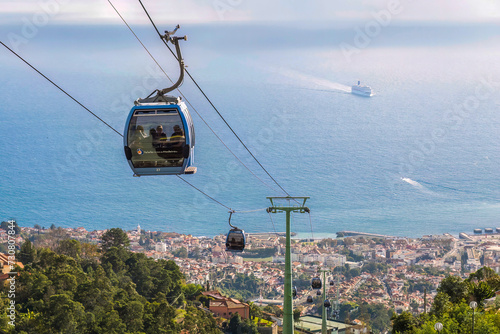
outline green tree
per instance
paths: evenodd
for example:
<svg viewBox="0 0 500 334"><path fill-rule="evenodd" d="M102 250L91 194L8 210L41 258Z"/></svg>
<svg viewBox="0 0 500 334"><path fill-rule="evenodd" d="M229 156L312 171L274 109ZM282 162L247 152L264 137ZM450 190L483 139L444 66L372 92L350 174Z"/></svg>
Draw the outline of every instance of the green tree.
<svg viewBox="0 0 500 334"><path fill-rule="evenodd" d="M318 246L323 247L333 247L337 246L337 240L335 239L329 238L325 238L327 239L323 239L318 242Z"/></svg>
<svg viewBox="0 0 500 334"><path fill-rule="evenodd" d="M184 330L189 333L210 334L220 333L213 316L194 306L200 296L201 286L183 283L184 277L175 262L148 258L143 254L133 253L122 247L111 247L101 255L92 247L77 247L81 244L74 240L60 242L55 252L47 248L35 248L36 256L32 262L19 269L19 276L16 280L16 307L18 312L15 333L61 334L66 333L124 334L129 333L178 333ZM254 333L252 324L243 320L238 330L243 333ZM6 327L6 312L0 312L0 332L10 333ZM6 298L0 298L0 309L6 310L5 304ZM5 293L0 292L0 297L5 297Z"/></svg>
<svg viewBox="0 0 500 334"><path fill-rule="evenodd" d="M242 321L241 316L237 313L236 313L231 316L228 326L230 333L237 334Z"/></svg>
<svg viewBox="0 0 500 334"><path fill-rule="evenodd" d="M143 319L144 307L142 303L138 301L130 301L126 303L126 305L119 310L120 317L126 325L128 331L132 333L137 332L141 332L143 329Z"/></svg>
<svg viewBox="0 0 500 334"><path fill-rule="evenodd" d="M185 247L181 247L176 250L172 251L172 255L175 257L180 258L186 258L188 257L188 253Z"/></svg>
<svg viewBox="0 0 500 334"><path fill-rule="evenodd" d="M431 311L430 312L438 317L441 317L447 313L448 313L452 306L449 295L443 292L437 292L439 293L435 296L434 301L431 307Z"/></svg>
<svg viewBox="0 0 500 334"><path fill-rule="evenodd" d="M98 333L121 334L126 333L126 326L124 322L120 319L118 311L111 309L102 309L102 315L98 318L103 319L99 323L100 332L99 330ZM157 332L160 333L162 332Z"/></svg>
<svg viewBox="0 0 500 334"><path fill-rule="evenodd" d="M458 303L463 299L467 299L468 295L469 295L468 284L461 279L460 277L456 276L448 276L442 280L437 290L439 292L445 293L449 296L452 303Z"/></svg>
<svg viewBox="0 0 500 334"><path fill-rule="evenodd" d="M184 321L182 323L182 329L188 333L199 334L218 334L222 332L218 328L214 318L211 316L207 316L205 312L197 307L191 306L186 306L186 313L184 317ZM247 333L246 331L242 331L242 333ZM241 329L244 330L244 328Z"/></svg>
<svg viewBox="0 0 500 334"><path fill-rule="evenodd" d="M203 257L203 255L201 253L201 249L198 247L194 247L196 248L191 249L189 253L188 252L188 256L189 258L198 259L202 259Z"/></svg>
<svg viewBox="0 0 500 334"><path fill-rule="evenodd" d="M204 290L202 286L197 284L187 284L182 286L182 291L187 300L195 300L197 296L199 296L203 290Z"/></svg>
<svg viewBox="0 0 500 334"><path fill-rule="evenodd" d="M47 306L47 317L45 320L47 324L48 328L56 329L61 333L84 333L85 315L84 307L79 303L73 301L69 295L63 294L55 295L50 297Z"/></svg>
<svg viewBox="0 0 500 334"><path fill-rule="evenodd" d="M300 320L302 309L301 307L298 307L293 310L293 316L294 322L299 322Z"/></svg>
<svg viewBox="0 0 500 334"><path fill-rule="evenodd" d="M344 245L349 246L351 246L355 244L355 239L351 237L348 237L343 240L344 244Z"/></svg>
<svg viewBox="0 0 500 334"><path fill-rule="evenodd" d="M242 320L240 314L236 313L231 316L228 327L230 333L235 334L258 334L257 326L252 322L248 319Z"/></svg>
<svg viewBox="0 0 500 334"><path fill-rule="evenodd" d="M11 224L7 221L2 221L0 225L0 228L3 229L8 232L10 230L14 230L15 234L15 235L19 235L21 233L21 229L18 225L16 221L13 221L13 224ZM13 228L10 227L13 226Z"/></svg>
<svg viewBox="0 0 500 334"><path fill-rule="evenodd" d="M99 251L98 246L95 244L87 243L83 242L85 243L81 243L81 250L79 254L82 259L89 260L96 260L98 259L100 254Z"/></svg>
<svg viewBox="0 0 500 334"><path fill-rule="evenodd" d="M392 327L393 329L393 333L396 334L413 334L417 327L417 321L413 315L409 312L404 311L406 312L402 312L399 316L396 315L391 319L393 323Z"/></svg>
<svg viewBox="0 0 500 334"><path fill-rule="evenodd" d="M270 313L276 316L277 317L282 317L283 315L283 310L277 306L275 305L267 305L269 306L265 306L263 310L264 311L268 313Z"/></svg>
<svg viewBox="0 0 500 334"><path fill-rule="evenodd" d="M58 246L56 250L59 254L63 254L73 258L75 259L79 258L79 256L81 252L81 245L79 241L74 239L65 239L60 241Z"/></svg>
<svg viewBox="0 0 500 334"><path fill-rule="evenodd" d="M144 325L146 334L169 333L173 333L180 332L179 326L175 320L176 313L176 309L165 301L160 302L145 303L144 314Z"/></svg>
<svg viewBox="0 0 500 334"><path fill-rule="evenodd" d="M104 268L106 268L108 264L115 273L126 269L125 261L129 258L130 255L131 254L122 248L112 247L105 252L101 258L102 263Z"/></svg>
<svg viewBox="0 0 500 334"><path fill-rule="evenodd" d="M350 269L345 275L347 279L354 278L354 277L358 277L361 273L361 272L360 268L352 268L354 269Z"/></svg>
<svg viewBox="0 0 500 334"><path fill-rule="evenodd" d="M470 287L474 288L474 286L478 282L486 282L491 289L491 290L496 291L500 290L500 276L494 272L491 268L487 267L483 267L474 273L471 273L469 277L466 281L474 284Z"/></svg>
<svg viewBox="0 0 500 334"><path fill-rule="evenodd" d="M248 301L249 309L249 314L251 319L255 318L256 317L262 317L262 311L260 307L255 304L255 303L250 301L249 303Z"/></svg>
<svg viewBox="0 0 500 334"><path fill-rule="evenodd" d="M120 228L113 228L105 232L102 236L102 240L101 247L103 250L105 252L112 247L121 248L125 248L130 245L130 241L126 233Z"/></svg>
<svg viewBox="0 0 500 334"><path fill-rule="evenodd" d="M467 281L471 281L475 280L482 281L486 281L490 278L498 276L493 269L492 269L488 267L482 267L474 273L471 273L468 278Z"/></svg>
<svg viewBox="0 0 500 334"><path fill-rule="evenodd" d="M21 246L18 259L19 259L19 261L26 265L26 264L31 263L34 261L36 252L30 240L26 240Z"/></svg>
<svg viewBox="0 0 500 334"><path fill-rule="evenodd" d="M482 281L477 283L473 282L469 282L469 290L474 300L481 306L483 306L483 304L484 300L492 297L496 294L495 293L491 287L486 283L486 282Z"/></svg>

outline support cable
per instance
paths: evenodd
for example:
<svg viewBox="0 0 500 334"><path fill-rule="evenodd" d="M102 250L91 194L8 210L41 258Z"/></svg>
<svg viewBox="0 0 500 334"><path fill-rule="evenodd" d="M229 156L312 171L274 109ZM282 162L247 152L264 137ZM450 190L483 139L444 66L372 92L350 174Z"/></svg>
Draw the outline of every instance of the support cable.
<svg viewBox="0 0 500 334"><path fill-rule="evenodd" d="M274 233L278 236L279 236L276 230L274 222L271 214L270 211L267 211L271 221L273 227Z"/></svg>
<svg viewBox="0 0 500 334"><path fill-rule="evenodd" d="M309 218L311 231L311 235L313 240L314 240L314 235L313 231L312 220L310 211L307 213L309 214Z"/></svg>
<svg viewBox="0 0 500 334"><path fill-rule="evenodd" d="M217 203L222 206L231 211L233 211L231 208L223 204L217 200L207 194L200 189L195 186L187 181L179 175L176 175L177 177L204 195L213 201Z"/></svg>
<svg viewBox="0 0 500 334"><path fill-rule="evenodd" d="M122 137L124 136L120 133L120 132L115 129L105 121L85 106L59 86L46 76L28 62L2 42L0 41L1 44L7 49L35 71L44 78L57 88L66 95L83 108L104 124L111 129L116 133Z"/></svg>

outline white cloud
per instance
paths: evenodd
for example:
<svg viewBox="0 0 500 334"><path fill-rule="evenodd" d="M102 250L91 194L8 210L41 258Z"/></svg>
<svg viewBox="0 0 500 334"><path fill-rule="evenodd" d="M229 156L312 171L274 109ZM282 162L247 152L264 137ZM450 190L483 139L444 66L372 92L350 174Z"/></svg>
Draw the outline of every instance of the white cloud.
<svg viewBox="0 0 500 334"><path fill-rule="evenodd" d="M421 0L417 1L407 0L375 0L339 1L317 0L308 2L293 0L186 0L174 1L144 0L144 4L155 21L165 23L199 23L223 21L295 21L299 26L307 22L333 22L371 19L373 14L396 4L402 8L401 13L395 15L394 20L401 21L478 22L483 21L500 20L500 3L496 0ZM0 18L2 23L21 23L23 18L31 19L35 15L49 11L51 20L58 23L81 24L120 23L120 20L106 0L3 0L0 9ZM126 0L113 0L113 3L130 24L149 24L148 20L138 1ZM55 7L57 13L53 13Z"/></svg>
<svg viewBox="0 0 500 334"><path fill-rule="evenodd" d="M2 24L11 24L22 23L23 18L30 20L36 15L48 14L52 22L71 24L87 24L120 23L120 19L107 1L103 0L26 0L22 1L16 0L3 0L0 9L0 16ZM152 17L156 21L169 22L173 24L186 22L197 23L225 20L233 20L242 21L251 19L246 14L235 6L227 5L228 0L205 1L197 0L184 0L180 1L142 1ZM112 0L113 4L124 18L131 24L149 24L149 21L138 1L124 0Z"/></svg>

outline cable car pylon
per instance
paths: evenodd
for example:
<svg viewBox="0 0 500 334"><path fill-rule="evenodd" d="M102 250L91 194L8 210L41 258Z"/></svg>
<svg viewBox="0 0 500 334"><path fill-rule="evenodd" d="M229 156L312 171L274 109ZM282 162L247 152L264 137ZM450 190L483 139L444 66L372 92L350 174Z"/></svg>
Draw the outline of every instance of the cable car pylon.
<svg viewBox="0 0 500 334"><path fill-rule="evenodd" d="M325 310L331 306L331 305L328 300L329 307L328 305L327 307L326 290L326 285L327 284L323 284L322 289L323 287L322 295L322 299L324 302L322 306L322 329L321 333L323 334L327 334L327 324L326 320L327 316L327 310ZM323 274L323 282L325 283L326 281L326 273L331 271L329 270L325 270L319 270L319 272Z"/></svg>
<svg viewBox="0 0 500 334"><path fill-rule="evenodd" d="M297 197L288 196L284 197L266 197L271 201L271 206L267 210L268 213L273 213L286 212L286 237L285 260L285 275L283 312L283 334L294 334L293 306L292 275L291 258L291 246L290 216L291 212L309 213L310 212L309 208L305 206L305 202L310 197ZM281 206L275 205L275 200L286 200L289 204L286 206ZM291 206L289 202L293 200L299 204L295 206ZM301 204L296 200L302 200L302 204Z"/></svg>

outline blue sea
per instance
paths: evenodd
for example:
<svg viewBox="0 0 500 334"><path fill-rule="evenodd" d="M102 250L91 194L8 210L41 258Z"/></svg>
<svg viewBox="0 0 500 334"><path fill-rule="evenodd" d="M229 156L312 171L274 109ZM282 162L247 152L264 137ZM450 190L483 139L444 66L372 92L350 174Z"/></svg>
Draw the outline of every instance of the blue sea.
<svg viewBox="0 0 500 334"><path fill-rule="evenodd" d="M500 27L496 25L392 25L364 40L356 35L362 22L342 25L318 24L304 28L291 25L214 24L185 26L178 33L188 35L188 42L181 41L184 58L189 71L233 129L272 176L291 196L307 196L312 215L296 213L292 216L292 230L302 236L324 237L345 230L414 237L429 234L472 232L473 228L500 227ZM285 214L268 215L263 209L271 205L266 197L285 195L249 155L187 76L181 90L188 102L196 127L195 163L199 172L182 178L222 204L213 201L175 176L133 177L123 153L122 138L2 47L0 51L1 94L0 219L16 219L21 226L40 226L84 227L89 230L115 227L177 232L199 236L211 236L228 232L228 207L237 211L230 222L248 232L285 231ZM35 35L18 44L12 42L12 34L22 35L21 26L2 26L1 40L16 49L21 56L121 133L134 100L170 83L125 26L59 26L54 24L40 28ZM177 63L150 26L133 27L140 38L174 81L178 74ZM350 87L359 80L373 89L376 95L368 99L350 94ZM226 149L226 144L245 166ZM218 140L205 121L224 142Z"/></svg>

